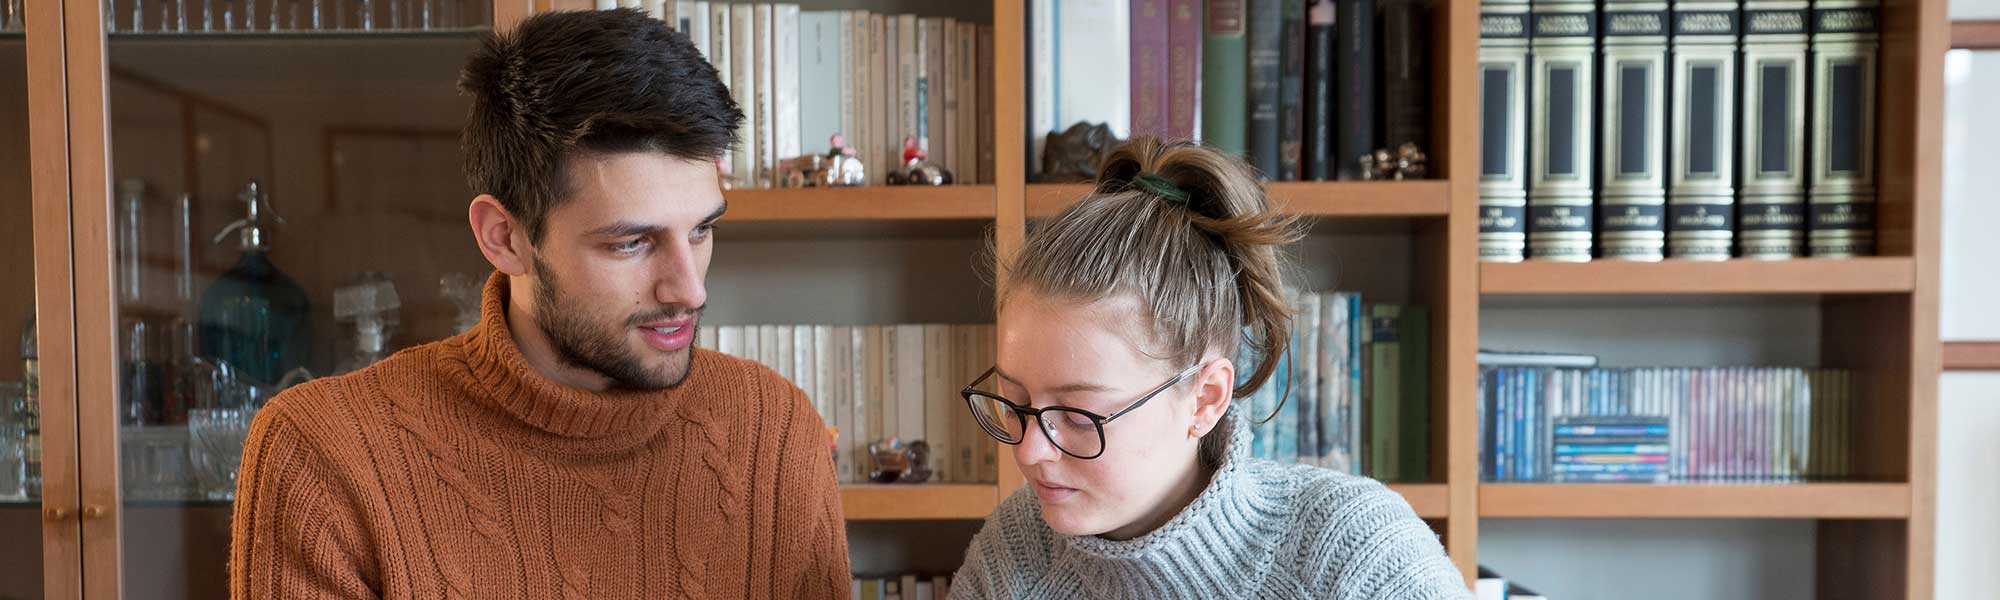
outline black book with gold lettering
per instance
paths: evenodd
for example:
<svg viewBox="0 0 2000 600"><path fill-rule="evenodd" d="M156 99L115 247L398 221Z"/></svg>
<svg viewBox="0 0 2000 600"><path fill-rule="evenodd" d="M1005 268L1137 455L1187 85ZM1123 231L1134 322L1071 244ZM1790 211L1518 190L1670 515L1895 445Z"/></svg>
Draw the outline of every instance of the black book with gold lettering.
<svg viewBox="0 0 2000 600"><path fill-rule="evenodd" d="M1809 191L1808 242L1811 255L1823 257L1867 256L1875 253L1875 111L1879 15L1873 0L1821 0L1813 5L1812 61L1813 65L1813 113L1812 174Z"/></svg>
<svg viewBox="0 0 2000 600"><path fill-rule="evenodd" d="M1483 0L1481 4L1479 57L1480 101L1479 257L1484 262L1520 262L1526 255L1526 153L1528 61L1530 3L1525 0Z"/></svg>
<svg viewBox="0 0 2000 600"><path fill-rule="evenodd" d="M1687 260L1726 260L1731 257L1735 209L1735 128L1739 5L1735 0L1678 0L1673 3L1672 66L1668 217L1668 255Z"/></svg>
<svg viewBox="0 0 2000 600"><path fill-rule="evenodd" d="M1741 180L1738 203L1738 256L1753 259L1783 259L1801 256L1804 251L1806 190L1805 147L1809 5L1807 0L1745 0L1742 24L1742 98L1739 164Z"/></svg>
<svg viewBox="0 0 2000 600"><path fill-rule="evenodd" d="M1665 143L1669 14L1666 0L1605 0L1601 20L1601 77L1600 193L1598 202L1599 254L1604 259L1659 261L1665 256Z"/></svg>
<svg viewBox="0 0 2000 600"><path fill-rule="evenodd" d="M1583 262L1592 259L1594 175L1594 101L1595 96L1597 8L1593 0L1538 0L1532 3L1530 50L1531 79L1531 123L1529 139L1528 256L1536 260Z"/></svg>

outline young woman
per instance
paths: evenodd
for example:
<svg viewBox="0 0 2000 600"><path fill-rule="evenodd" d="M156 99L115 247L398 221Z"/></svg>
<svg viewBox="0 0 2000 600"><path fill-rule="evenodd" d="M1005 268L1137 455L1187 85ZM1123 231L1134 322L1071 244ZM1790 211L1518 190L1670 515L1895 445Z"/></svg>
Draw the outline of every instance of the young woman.
<svg viewBox="0 0 2000 600"><path fill-rule="evenodd" d="M966 400L987 433L1010 445L1027 485L1001 505L976 537L952 588L952 598L1292 598L1395 599L1470 598L1466 585L1429 528L1398 494L1371 480L1322 469L1251 459L1246 418L1230 404L1271 380L1276 360L1241 366L1230 360L1245 337L1259 356L1280 357L1290 337L1288 298L1281 285L1278 247L1300 237L1291 221L1269 213L1261 185L1246 165L1213 150L1189 143L1140 138L1108 157L1092 195L1035 228L1006 272L1000 311L998 365L965 389ZM1240 386L1238 369L1250 370Z"/></svg>

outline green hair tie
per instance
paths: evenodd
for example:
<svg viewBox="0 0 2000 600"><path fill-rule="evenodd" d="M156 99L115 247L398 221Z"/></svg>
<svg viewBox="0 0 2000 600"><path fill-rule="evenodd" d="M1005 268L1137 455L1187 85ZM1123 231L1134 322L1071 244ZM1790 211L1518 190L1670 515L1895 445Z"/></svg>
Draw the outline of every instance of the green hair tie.
<svg viewBox="0 0 2000 600"><path fill-rule="evenodd" d="M1189 200L1189 194L1184 190L1165 178L1153 173L1145 172L1134 176L1131 183L1133 186L1172 202L1185 205Z"/></svg>

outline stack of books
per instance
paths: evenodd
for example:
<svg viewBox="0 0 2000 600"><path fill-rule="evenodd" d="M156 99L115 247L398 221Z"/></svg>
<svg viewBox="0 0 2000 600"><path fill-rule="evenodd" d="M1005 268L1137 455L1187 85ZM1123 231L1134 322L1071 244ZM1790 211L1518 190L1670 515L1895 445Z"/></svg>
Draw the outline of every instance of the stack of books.
<svg viewBox="0 0 2000 600"><path fill-rule="evenodd" d="M879 14L863 10L803 11L795 4L674 1L671 20L707 56L733 94L745 120L729 160L730 182L736 188L782 187L781 161L807 154L827 154L831 137L838 133L866 166L869 185L882 185L890 170L902 164L907 138L926 151L930 162L950 170L958 184L992 181L992 26L915 15Z"/></svg>
<svg viewBox="0 0 2000 600"><path fill-rule="evenodd" d="M1292 339L1285 356L1267 357L1277 363L1272 379L1250 397L1236 399L1253 426L1253 457L1270 460L1312 465L1389 481L1423 481L1429 477L1429 312L1420 306L1363 303L1358 293L1329 292L1297 294ZM1239 377L1245 377L1263 361L1244 342L1235 361Z"/></svg>
<svg viewBox="0 0 2000 600"><path fill-rule="evenodd" d="M1106 125L1119 138L1141 135L1197 140L1243 157L1269 179L1287 181L1363 180L1363 159L1379 149L1393 150L1406 143L1429 150L1429 2L1416 0L1033 0L1029 7L1029 157L1030 171L1039 174L1046 136L1082 123ZM1130 65L1125 68L1080 65Z"/></svg>
<svg viewBox="0 0 2000 600"><path fill-rule="evenodd" d="M1668 418L1647 416L1573 416L1556 418L1552 430L1555 445L1552 471L1555 482L1636 482L1665 483L1669 453Z"/></svg>
<svg viewBox="0 0 2000 600"><path fill-rule="evenodd" d="M874 466L869 458L868 444L891 436L905 443L922 440L931 447L932 483L983 483L997 481L998 444L978 425L959 391L993 364L996 331L992 325L904 324L872 326L786 325L727 325L699 330L698 346L768 365L804 391L834 435L829 436L840 483L866 483Z"/></svg>
<svg viewBox="0 0 2000 600"><path fill-rule="evenodd" d="M1623 453L1633 456L1608 456L1617 444L1601 439L1567 448L1602 460L1630 461L1665 451L1665 479L1777 482L1843 478L1852 473L1852 436L1855 407L1849 371L1834 369L1780 368L1609 368L1587 369L1502 367L1481 369L1481 467L1484 481L1552 481L1560 474L1577 472L1575 455L1566 462L1564 443L1581 437L1579 426L1602 422L1622 425L1615 432L1641 432ZM1564 421L1571 417L1621 417L1612 421Z"/></svg>

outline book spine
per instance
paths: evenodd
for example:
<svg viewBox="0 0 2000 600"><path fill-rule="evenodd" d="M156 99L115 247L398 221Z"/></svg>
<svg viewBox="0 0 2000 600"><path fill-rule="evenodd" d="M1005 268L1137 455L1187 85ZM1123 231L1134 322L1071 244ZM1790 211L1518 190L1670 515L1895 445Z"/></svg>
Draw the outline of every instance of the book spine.
<svg viewBox="0 0 2000 600"><path fill-rule="evenodd" d="M1734 149L1737 55L1738 3L1733 0L1677 0L1673 5L1672 60L1674 64L1670 131L1672 155L1682 160L1670 161L1668 216L1668 255L1691 260L1727 260L1731 253L1734 223Z"/></svg>
<svg viewBox="0 0 2000 600"><path fill-rule="evenodd" d="M1167 39L1167 128L1165 134L1172 139L1194 139L1197 128L1201 90L1202 66L1202 0L1167 0L1169 15Z"/></svg>
<svg viewBox="0 0 2000 600"><path fill-rule="evenodd" d="M1806 171L1804 167L1810 10L1807 0L1745 0L1742 22L1742 98L1739 168L1742 178L1738 202L1738 255L1752 259L1782 259L1803 256L1805 247Z"/></svg>
<svg viewBox="0 0 2000 600"><path fill-rule="evenodd" d="M772 33L773 47L776 62L774 71L775 85L774 102L777 112L773 120L776 149L768 179L775 184L781 180L778 163L802 154L801 112L803 108L801 93L801 8L795 4L776 4L774 8L774 21ZM820 104L830 104L837 91L820 97Z"/></svg>
<svg viewBox="0 0 2000 600"><path fill-rule="evenodd" d="M751 187L771 187L778 152L776 131L778 123L776 99L777 64L774 38L775 24L775 6L770 4L756 4L753 18L753 49L755 76L753 97L758 104L755 121L755 133L757 137L757 150Z"/></svg>
<svg viewBox="0 0 2000 600"><path fill-rule="evenodd" d="M1813 5L1812 59L1813 175L1809 184L1808 251L1815 257L1849 257L1875 254L1876 184L1875 177L1876 85L1878 62L1879 14L1873 0L1820 0Z"/></svg>
<svg viewBox="0 0 2000 600"><path fill-rule="evenodd" d="M1249 0L1247 42L1248 46L1247 113L1245 160L1263 176L1274 179L1280 176L1281 125L1279 117L1281 100L1281 80L1283 73L1283 8L1286 0Z"/></svg>
<svg viewBox="0 0 2000 600"><path fill-rule="evenodd" d="M1483 262L1519 262L1525 259L1527 210L1526 163L1527 95L1530 79L1528 56L1530 5L1526 0L1484 0L1481 5L1479 58L1481 127L1479 197L1479 257Z"/></svg>
<svg viewBox="0 0 2000 600"><path fill-rule="evenodd" d="M897 75L898 96L896 129L892 134L895 159L886 164L893 167L903 165L902 155L908 144L907 139L915 139L921 148L926 121L923 111L925 75L923 65L925 49L916 15L896 15Z"/></svg>
<svg viewBox="0 0 2000 600"><path fill-rule="evenodd" d="M1530 47L1533 72L1532 100L1534 126L1530 129L1528 220L1528 256L1538 260L1585 263L1591 259L1593 230L1593 111L1597 18L1596 5L1590 0L1539 0L1533 3Z"/></svg>
<svg viewBox="0 0 2000 600"><path fill-rule="evenodd" d="M1304 83L1306 57L1305 0L1284 0L1281 30L1281 72L1279 88L1279 168L1274 179L1285 181L1298 181L1302 179L1303 139L1305 126Z"/></svg>
<svg viewBox="0 0 2000 600"><path fill-rule="evenodd" d="M933 107L940 125L934 127L932 144L933 154L954 177L954 183L961 183L964 171L959 163L962 156L958 149L957 124L960 117L958 65L959 55L958 33L960 28L955 20L947 18L941 21L939 29L937 77L932 84L939 89L937 96L943 104Z"/></svg>
<svg viewBox="0 0 2000 600"><path fill-rule="evenodd" d="M919 95L919 143L933 162L941 164L948 159L949 152L944 150L944 63L943 19L926 18L919 21L918 91Z"/></svg>
<svg viewBox="0 0 2000 600"><path fill-rule="evenodd" d="M880 165L870 170L877 185L885 184L887 173L900 163L901 144L899 107L900 103L900 66L897 27L897 20L894 15L876 15L880 22L875 29L881 52L874 57L881 82L873 89L878 101L873 152L874 160L871 164Z"/></svg>
<svg viewBox="0 0 2000 600"><path fill-rule="evenodd" d="M1201 142L1227 154L1241 156L1245 150L1248 81L1245 68L1248 63L1245 4L1249 0L1208 0L1203 31L1201 75L1200 124Z"/></svg>
<svg viewBox="0 0 2000 600"><path fill-rule="evenodd" d="M718 7L729 12L728 22L731 65L730 90L744 118L737 132L737 144L731 160L731 179L736 187L754 187L760 135L757 130L759 101L755 93L757 89L755 39L755 6L750 4L731 4Z"/></svg>
<svg viewBox="0 0 2000 600"><path fill-rule="evenodd" d="M1031 173L1040 174L1047 138L1050 134L1058 131L1057 96L1057 22L1059 5L1056 0L1034 0L1030 10L1031 27L1029 61L1029 96L1031 100L1028 118L1029 155L1026 163Z"/></svg>
<svg viewBox="0 0 2000 600"><path fill-rule="evenodd" d="M856 44L862 40L857 22L865 23L865 17L861 17L858 11L845 10L838 12L837 70L839 97L839 113L836 131L829 132L829 145L831 133L840 133L849 147L857 147L862 141L862 114L865 101L862 88L865 84L865 65L861 64L861 57L864 53ZM822 133L808 129L805 133L808 148L817 142L816 136ZM801 101L812 102L809 98Z"/></svg>
<svg viewBox="0 0 2000 600"><path fill-rule="evenodd" d="M1319 441L1319 421L1318 382L1321 376L1317 358L1320 354L1318 327L1321 299L1319 294L1308 291L1297 295L1293 333L1296 369L1292 388L1293 400L1299 407L1297 420L1300 463L1323 467L1324 457Z"/></svg>
<svg viewBox="0 0 2000 600"><path fill-rule="evenodd" d="M678 9L679 30L686 34L697 50L703 53L705 57L712 56L710 37L709 2L689 2L683 1Z"/></svg>
<svg viewBox="0 0 2000 600"><path fill-rule="evenodd" d="M925 379L925 345L924 326L917 324L902 324L894 327L896 360L894 385L896 390L897 424L895 435L906 444L923 439L928 435L925 427L927 414Z"/></svg>
<svg viewBox="0 0 2000 600"><path fill-rule="evenodd" d="M1665 0L1606 0L1600 25L1602 32L1600 98L1602 105L1599 156L1601 194L1597 217L1601 230L1598 242L1601 257L1608 259L1655 262L1664 259L1666 236L1665 140L1669 9Z"/></svg>
<svg viewBox="0 0 2000 600"><path fill-rule="evenodd" d="M943 483L958 482L961 471L954 448L957 440L950 428L958 403L954 402L952 382L957 372L951 354L951 326L940 324L922 325L924 348L924 389L923 401L925 405L924 438L930 449L930 461L934 472L932 481Z"/></svg>
<svg viewBox="0 0 2000 600"><path fill-rule="evenodd" d="M867 383L865 400L868 412L861 456L868 457L862 468L864 473L871 473L876 466L868 447L878 440L896 436L896 411L893 381L894 371L893 335L889 331L891 326L868 326L864 345L867 352Z"/></svg>
<svg viewBox="0 0 2000 600"><path fill-rule="evenodd" d="M867 344L869 327L855 326L848 330L849 389L848 396L849 407L848 428L844 428L842 434L849 459L847 472L850 482L867 482L868 459L866 444L871 431L868 427L870 409L878 404L877 399L869 394L868 383L872 377Z"/></svg>
<svg viewBox="0 0 2000 600"><path fill-rule="evenodd" d="M1406 481L1430 481L1430 462L1431 402L1429 386L1430 336L1429 311L1425 306L1405 306L1398 324L1400 374L1402 378L1401 390L1403 418L1398 430L1398 442L1401 451L1400 478Z"/></svg>
<svg viewBox="0 0 2000 600"><path fill-rule="evenodd" d="M1428 131L1429 117L1429 97L1427 82L1430 76L1427 49L1430 17L1425 2L1418 0L1384 0L1381 6L1380 32L1381 50L1383 147L1394 152L1404 144L1413 144L1419 148L1431 148Z"/></svg>
<svg viewBox="0 0 2000 600"><path fill-rule="evenodd" d="M793 99L798 111L798 127L794 133L802 150L814 154L823 154L826 149L826 135L842 131L841 120L842 110L850 103L841 86L840 37L845 30L840 26L842 13L835 11L809 11L798 14L798 53L794 63L798 77L798 87ZM799 102L803 98L816 98L819 102Z"/></svg>
<svg viewBox="0 0 2000 600"><path fill-rule="evenodd" d="M1130 0L1130 90L1131 132L1133 136L1166 136L1168 131L1168 82L1169 16L1165 0Z"/></svg>
<svg viewBox="0 0 2000 600"><path fill-rule="evenodd" d="M995 102L993 33L990 26L979 26L978 31L978 72L979 106L977 130L979 154L979 182L991 183L996 180L995 164L994 115L997 108Z"/></svg>
<svg viewBox="0 0 2000 600"><path fill-rule="evenodd" d="M1337 0L1336 7L1337 48L1336 53L1336 76L1341 97L1347 101L1340 104L1335 118L1338 126L1335 132L1337 150L1332 158L1337 178L1341 180L1359 180L1365 178L1362 162L1378 147L1378 115L1376 109L1377 96L1376 5L1376 0Z"/></svg>
<svg viewBox="0 0 2000 600"><path fill-rule="evenodd" d="M890 164L878 162L887 155L882 150L888 145L885 139L887 84L887 74L884 70L884 51L883 16L863 11L856 16L858 64L862 74L856 81L862 87L857 99L861 115L861 137L855 146L858 156L868 163L880 165L866 169L866 177L871 185L882 185Z"/></svg>
<svg viewBox="0 0 2000 600"><path fill-rule="evenodd" d="M954 133L956 160L955 180L961 184L972 184L980 181L978 162L980 151L978 143L979 91L983 84L978 78L978 27L971 23L959 23L957 38L958 47L954 67L957 72L958 117Z"/></svg>
<svg viewBox="0 0 2000 600"><path fill-rule="evenodd" d="M1335 84L1336 12L1334 0L1312 0L1307 15L1307 71L1305 77L1305 130L1302 163L1305 178L1314 181L1327 181L1335 176L1332 162L1336 107Z"/></svg>

